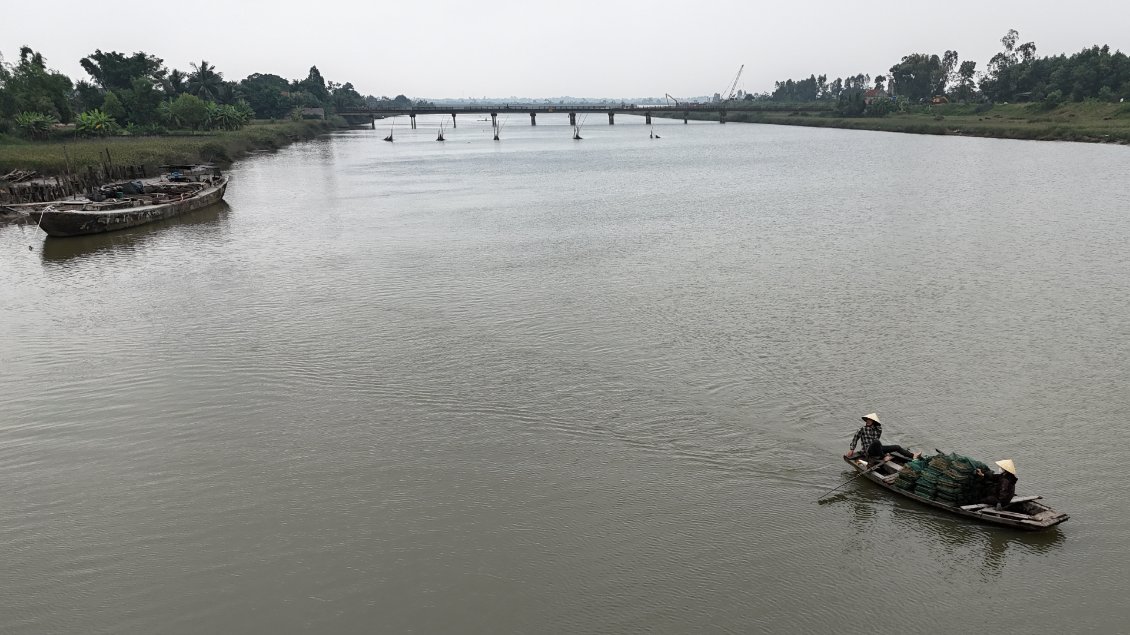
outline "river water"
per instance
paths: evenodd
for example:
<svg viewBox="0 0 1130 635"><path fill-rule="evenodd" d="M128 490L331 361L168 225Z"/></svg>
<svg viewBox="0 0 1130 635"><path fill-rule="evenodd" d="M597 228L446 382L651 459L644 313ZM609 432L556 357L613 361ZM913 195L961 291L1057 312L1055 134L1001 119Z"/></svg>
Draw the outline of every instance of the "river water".
<svg viewBox="0 0 1130 635"><path fill-rule="evenodd" d="M437 117L413 131L398 119L394 143L382 143L388 122L247 158L234 166L226 203L173 222L89 238L52 240L15 225L0 229L0 633L726 633L968 628L1001 632L1126 632L1130 517L1124 483L1130 403L1130 153L1126 147L907 135L758 125L658 122L653 140L639 117L587 121L577 142L562 115L542 115L536 128L514 116L493 143L487 123L466 116L436 144ZM850 475L840 458L863 413L880 412L888 442L1017 462L1020 494L1037 493L1073 519L1042 535L966 524L856 480L818 505L817 497Z"/></svg>

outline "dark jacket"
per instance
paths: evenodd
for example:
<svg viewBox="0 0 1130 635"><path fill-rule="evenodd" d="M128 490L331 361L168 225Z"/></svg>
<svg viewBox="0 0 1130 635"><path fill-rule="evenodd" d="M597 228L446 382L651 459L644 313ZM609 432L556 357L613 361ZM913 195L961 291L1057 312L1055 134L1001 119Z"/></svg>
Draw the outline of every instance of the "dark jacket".
<svg viewBox="0 0 1130 635"><path fill-rule="evenodd" d="M1003 506L1009 504L1014 496L1017 477L1006 471L1002 471L999 475L988 471L980 477L983 481L982 491L986 493L985 497L981 502L988 505L999 504Z"/></svg>
<svg viewBox="0 0 1130 635"><path fill-rule="evenodd" d="M997 500L1002 506L1010 503L1015 494L1015 487L1018 480L1016 476L1004 470L998 479L996 496Z"/></svg>

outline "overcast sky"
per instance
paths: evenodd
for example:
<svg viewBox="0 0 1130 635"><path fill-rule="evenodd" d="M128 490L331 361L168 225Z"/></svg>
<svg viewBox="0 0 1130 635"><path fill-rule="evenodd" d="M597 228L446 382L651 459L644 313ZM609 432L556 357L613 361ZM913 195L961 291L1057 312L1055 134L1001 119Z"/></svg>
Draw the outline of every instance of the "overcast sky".
<svg viewBox="0 0 1130 635"><path fill-rule="evenodd" d="M674 1L554 0L452 0L292 2L190 0L178 3L120 1L105 5L65 0L45 4L10 1L0 11L0 52L10 64L24 43L45 55L49 66L76 79L88 79L77 60L95 50L154 53L170 67L190 71L190 62L205 59L232 81L256 72L301 79L314 64L328 81L352 82L362 94L421 97L554 96L620 97L709 95L727 89L741 65L746 65L738 87L749 92L772 91L773 81L824 73L832 78L860 73L881 74L907 53L957 50L962 60L975 60L980 70L1001 47L999 40L1010 27L1020 31L1021 42L1035 41L1039 55L1073 53L1097 43L1130 53L1130 1L1082 0L1071 3L1041 1L951 0L940 2L814 0L761 2L749 0Z"/></svg>

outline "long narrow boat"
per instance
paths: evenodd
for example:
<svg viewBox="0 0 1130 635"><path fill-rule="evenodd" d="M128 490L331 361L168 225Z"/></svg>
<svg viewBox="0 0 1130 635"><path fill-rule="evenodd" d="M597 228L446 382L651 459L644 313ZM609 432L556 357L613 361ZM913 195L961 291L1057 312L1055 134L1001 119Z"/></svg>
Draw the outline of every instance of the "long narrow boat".
<svg viewBox="0 0 1130 635"><path fill-rule="evenodd" d="M222 200L228 183L228 176L215 176L201 181L151 183L144 186L145 191L133 196L96 201L59 201L53 203L9 206L14 209L23 208L33 221L50 236L66 237L115 231L173 217L212 205Z"/></svg>
<svg viewBox="0 0 1130 635"><path fill-rule="evenodd" d="M992 506L980 504L957 506L923 497L894 486L898 473L909 460L896 454L887 459L873 459L869 461L860 456L844 457L845 461L864 476L878 485L897 494L927 505L964 517L988 523L1007 526L1029 531L1045 530L1069 520L1069 516L1039 502L1042 496L1027 496L1014 498L1008 505L999 510Z"/></svg>

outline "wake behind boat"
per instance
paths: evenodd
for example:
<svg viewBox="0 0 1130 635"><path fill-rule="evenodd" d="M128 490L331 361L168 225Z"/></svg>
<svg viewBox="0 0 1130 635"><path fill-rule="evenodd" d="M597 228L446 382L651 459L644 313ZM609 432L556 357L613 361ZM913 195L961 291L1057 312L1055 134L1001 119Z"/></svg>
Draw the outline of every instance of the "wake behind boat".
<svg viewBox="0 0 1130 635"><path fill-rule="evenodd" d="M50 236L67 237L115 231L173 217L217 203L223 198L229 178L211 166L184 166L164 166L168 171L158 179L144 179L106 185L90 196L81 199L14 205L8 207L14 211L27 215Z"/></svg>
<svg viewBox="0 0 1130 635"><path fill-rule="evenodd" d="M879 458L869 458L865 456L845 456L844 460L862 475L883 488L921 503L969 519L1031 531L1045 530L1067 521L1070 517L1040 502L1041 496L1016 497L999 507L982 503L963 504L958 492L968 488L962 480L974 478L976 463L958 455L940 454L913 460L895 453ZM951 488L955 496L938 498L938 492Z"/></svg>

